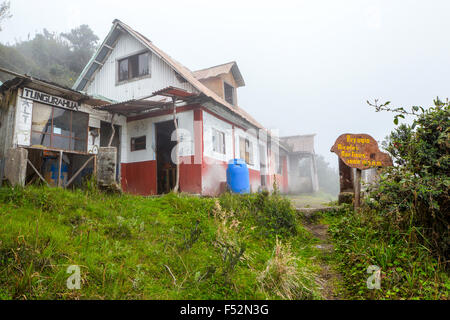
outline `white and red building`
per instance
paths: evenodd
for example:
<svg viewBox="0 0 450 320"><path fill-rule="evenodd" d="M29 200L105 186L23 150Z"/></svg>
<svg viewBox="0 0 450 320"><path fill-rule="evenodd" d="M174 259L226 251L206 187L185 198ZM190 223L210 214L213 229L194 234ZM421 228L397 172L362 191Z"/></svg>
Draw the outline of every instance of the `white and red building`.
<svg viewBox="0 0 450 320"><path fill-rule="evenodd" d="M191 71L165 53L144 36L119 20L115 20L109 33L80 75L71 92L61 91L82 106L89 118L85 124L89 127L79 129L88 132L88 141L76 152L88 155L97 152L97 148L108 145L112 132L111 122L115 127L115 135L111 145L117 147L117 179L125 192L144 195L164 193L173 188L176 176L174 151L178 150L180 162L179 173L179 191L205 195L216 195L226 190L226 169L229 160L236 158L244 159L249 167L251 189L254 193L262 188L272 189L275 181L281 192L288 192L290 183L297 177L288 173L298 166L298 154L313 153L313 140L302 153L295 142L302 138L279 139L238 106L238 88L246 85L236 63L232 62L198 71ZM33 149L33 128L27 145L12 145ZM46 133L42 133L39 147L46 148L45 141ZM53 132L49 139L56 142L60 135ZM30 128L36 124L34 113ZM174 133L175 126L174 117L179 130ZM24 99L23 90L17 95ZM51 150L59 149L52 143ZM43 91L45 86L36 87ZM76 124L71 120L71 128ZM75 112L70 118L77 117Z"/></svg>

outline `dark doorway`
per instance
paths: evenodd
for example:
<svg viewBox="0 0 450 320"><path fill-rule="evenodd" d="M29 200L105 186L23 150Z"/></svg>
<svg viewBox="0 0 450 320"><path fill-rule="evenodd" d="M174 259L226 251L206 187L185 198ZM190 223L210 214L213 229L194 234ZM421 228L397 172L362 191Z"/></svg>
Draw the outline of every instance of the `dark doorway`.
<svg viewBox="0 0 450 320"><path fill-rule="evenodd" d="M168 121L162 122L155 124L156 138L156 149L157 171L157 182L158 194L168 193L174 188L176 181L176 164L172 160L172 152L176 145L176 141L171 141L172 134L176 128L172 120Z"/></svg>

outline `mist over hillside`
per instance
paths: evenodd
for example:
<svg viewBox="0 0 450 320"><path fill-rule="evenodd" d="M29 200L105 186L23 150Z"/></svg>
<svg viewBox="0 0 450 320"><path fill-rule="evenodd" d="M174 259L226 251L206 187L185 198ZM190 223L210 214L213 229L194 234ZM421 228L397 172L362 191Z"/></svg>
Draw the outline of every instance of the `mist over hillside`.
<svg viewBox="0 0 450 320"><path fill-rule="evenodd" d="M42 32L36 33L33 38L28 37L28 40L17 42L11 45L5 44L0 44L0 67L19 73L29 75L65 86L71 87L94 52L99 39L93 32L88 25L82 25L73 29L66 33L51 32L44 28ZM0 81L6 81L9 76L2 73L0 76Z"/></svg>

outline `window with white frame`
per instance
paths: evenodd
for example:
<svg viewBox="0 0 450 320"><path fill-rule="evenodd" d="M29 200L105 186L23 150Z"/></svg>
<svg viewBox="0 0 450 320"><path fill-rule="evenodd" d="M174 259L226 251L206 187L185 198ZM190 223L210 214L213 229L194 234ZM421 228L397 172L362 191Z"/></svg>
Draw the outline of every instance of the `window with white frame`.
<svg viewBox="0 0 450 320"><path fill-rule="evenodd" d="M225 154L226 154L225 137L225 133L214 128L213 127L212 133L213 151L218 153Z"/></svg>
<svg viewBox="0 0 450 320"><path fill-rule="evenodd" d="M241 137L240 138L239 142L240 150L240 156L247 164L252 165L254 164L253 159L253 143L248 139Z"/></svg>
<svg viewBox="0 0 450 320"><path fill-rule="evenodd" d="M139 78L150 74L150 52L146 52L127 57L118 61L118 81L121 82L135 78Z"/></svg>

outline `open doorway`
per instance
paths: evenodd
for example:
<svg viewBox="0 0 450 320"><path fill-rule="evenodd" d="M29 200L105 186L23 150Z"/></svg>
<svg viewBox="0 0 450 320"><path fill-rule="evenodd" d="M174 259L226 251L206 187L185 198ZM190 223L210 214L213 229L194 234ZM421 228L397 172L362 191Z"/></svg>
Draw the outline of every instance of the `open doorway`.
<svg viewBox="0 0 450 320"><path fill-rule="evenodd" d="M156 140L156 149L157 171L157 182L158 194L162 194L170 192L175 187L176 179L176 164L172 160L172 152L176 145L176 141L171 141L171 136L175 129L175 124L171 121L160 122L155 124Z"/></svg>

